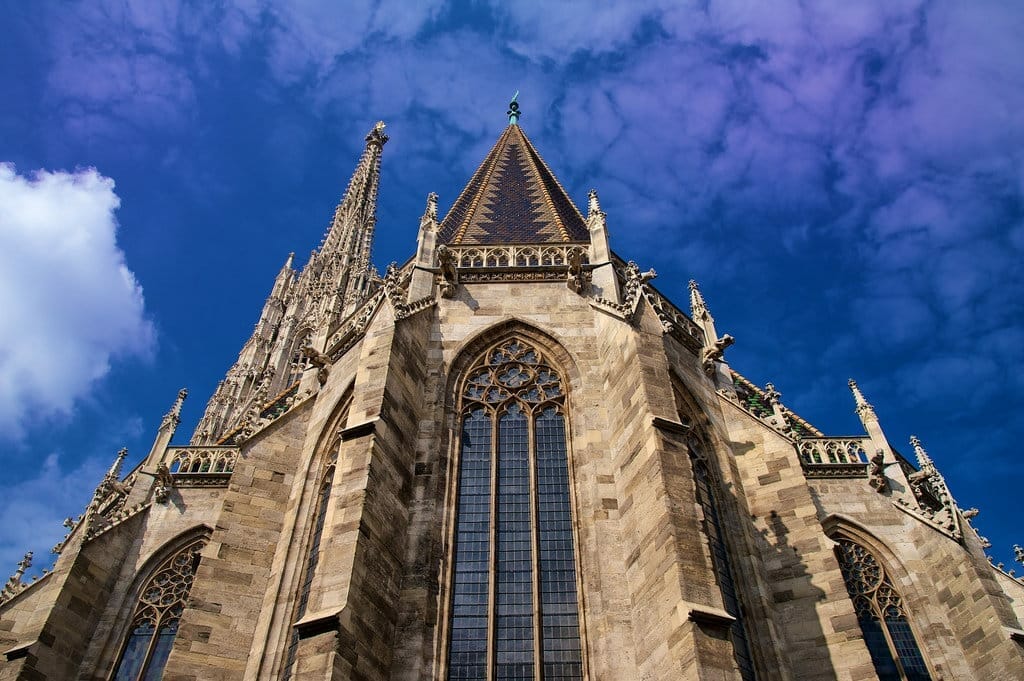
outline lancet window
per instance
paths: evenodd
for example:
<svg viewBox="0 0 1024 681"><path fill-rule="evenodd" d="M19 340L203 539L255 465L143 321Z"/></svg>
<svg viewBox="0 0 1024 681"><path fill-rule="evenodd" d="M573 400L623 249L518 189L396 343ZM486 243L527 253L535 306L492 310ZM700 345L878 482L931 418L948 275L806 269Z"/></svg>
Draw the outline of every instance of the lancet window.
<svg viewBox="0 0 1024 681"><path fill-rule="evenodd" d="M903 603L890 578L878 560L864 547L845 537L839 537L836 550L845 583L853 603L864 638L880 681L931 681L928 669L911 629Z"/></svg>
<svg viewBox="0 0 1024 681"><path fill-rule="evenodd" d="M125 642L117 665L111 679L115 681L154 681L161 678L177 632L181 615L194 579L200 552L206 543L206 538L198 538L183 547L159 565L142 590L132 616L130 632Z"/></svg>
<svg viewBox="0 0 1024 681"><path fill-rule="evenodd" d="M703 529L707 539L713 567L725 610L735 619L730 628L730 633L735 659L741 678L745 681L754 681L756 677L745 627L743 612L739 599L721 520L719 494L714 479L709 469L704 444L695 436L691 436L688 441L695 484L697 502L701 507L703 518Z"/></svg>
<svg viewBox="0 0 1024 681"><path fill-rule="evenodd" d="M321 542L327 514L340 441L333 446L331 455L321 476L316 501L316 513L305 558L302 580L299 586L293 621L299 621L305 616L310 598L312 585L320 555ZM300 639L298 630L293 628L288 644L281 679L287 681L292 678Z"/></svg>
<svg viewBox="0 0 1024 681"><path fill-rule="evenodd" d="M461 387L461 412L449 623L448 680L472 679L569 681L582 679L582 658L569 476L564 384L560 375L538 350L515 338L490 349L473 367Z"/></svg>

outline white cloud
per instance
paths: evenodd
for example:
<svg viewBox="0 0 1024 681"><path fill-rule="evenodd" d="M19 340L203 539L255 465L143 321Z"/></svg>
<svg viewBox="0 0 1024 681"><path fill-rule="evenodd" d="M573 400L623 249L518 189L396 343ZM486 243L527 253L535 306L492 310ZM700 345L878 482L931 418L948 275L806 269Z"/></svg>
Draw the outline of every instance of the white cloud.
<svg viewBox="0 0 1024 681"><path fill-rule="evenodd" d="M0 436L17 437L32 420L68 413L93 384L107 374L113 357L149 357L154 345L154 329L145 316L143 293L115 240L117 224L114 214L120 202L114 191L114 182L90 168L73 173L40 171L29 177L19 175L11 164L0 165L0 377Z"/></svg>

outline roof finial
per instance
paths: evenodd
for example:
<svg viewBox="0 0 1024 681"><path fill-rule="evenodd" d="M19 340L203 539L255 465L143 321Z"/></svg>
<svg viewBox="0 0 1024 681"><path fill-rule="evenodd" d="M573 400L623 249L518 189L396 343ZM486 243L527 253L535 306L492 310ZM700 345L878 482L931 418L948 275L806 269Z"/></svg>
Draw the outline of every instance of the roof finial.
<svg viewBox="0 0 1024 681"><path fill-rule="evenodd" d="M590 189L588 195L588 219L594 216L603 215L600 204L598 194L596 189Z"/></svg>
<svg viewBox="0 0 1024 681"><path fill-rule="evenodd" d="M691 310L691 317L696 320L701 321L711 319L711 314L701 293L698 284L695 280L691 279L689 283Z"/></svg>
<svg viewBox="0 0 1024 681"><path fill-rule="evenodd" d="M931 474L935 472L935 468L933 462L923 447L919 439L915 436L911 434L910 442L914 449L918 464L919 469L927 472Z"/></svg>
<svg viewBox="0 0 1024 681"><path fill-rule="evenodd" d="M519 92L517 89L510 102L507 114L509 118L509 125L517 125L520 115L519 105L517 100Z"/></svg>
<svg viewBox="0 0 1024 681"><path fill-rule="evenodd" d="M872 405L867 401L855 380L851 378L847 381L854 397L856 406L855 411L862 419L870 416L874 417L875 413Z"/></svg>

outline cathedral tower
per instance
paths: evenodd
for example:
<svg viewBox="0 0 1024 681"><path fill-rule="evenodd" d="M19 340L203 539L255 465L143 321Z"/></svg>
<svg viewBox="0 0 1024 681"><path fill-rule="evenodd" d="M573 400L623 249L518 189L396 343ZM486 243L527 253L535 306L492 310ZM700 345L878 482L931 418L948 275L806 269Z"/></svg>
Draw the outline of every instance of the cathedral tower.
<svg viewBox="0 0 1024 681"><path fill-rule="evenodd" d="M582 214L520 126L519 104L512 100L508 125L442 219L435 194L428 195L413 257L379 275L370 263L385 125L376 124L323 241L299 272L290 254L274 281L251 337L211 397L188 445L172 445L185 392L174 401L146 458L125 476L120 452L81 516L69 519L53 571L27 585L17 571L0 596L0 679L449 680L649 680L1024 679L1024 583L986 561L984 545L923 445L915 437L913 462L891 445L874 410L855 382L849 383L864 434L829 437L786 407L773 384L758 388L725 361L732 336L720 334L702 290L691 281L688 313L654 287L655 273L613 253L608 239L617 222L592 190Z"/></svg>

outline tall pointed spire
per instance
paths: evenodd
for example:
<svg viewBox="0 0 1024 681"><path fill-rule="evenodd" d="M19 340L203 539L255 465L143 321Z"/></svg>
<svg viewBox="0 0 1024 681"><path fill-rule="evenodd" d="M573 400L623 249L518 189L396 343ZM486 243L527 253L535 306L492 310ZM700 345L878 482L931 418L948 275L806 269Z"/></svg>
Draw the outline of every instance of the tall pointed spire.
<svg viewBox="0 0 1024 681"><path fill-rule="evenodd" d="M365 148L344 195L337 207L330 227L316 256L316 281L312 289L327 294L318 302L317 323L324 324L344 315L365 293L371 277L370 256L376 220L376 208L383 146L389 139L384 132L385 124L379 120L365 137Z"/></svg>

